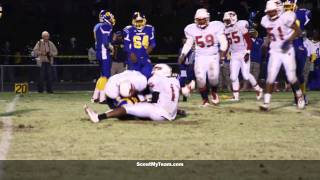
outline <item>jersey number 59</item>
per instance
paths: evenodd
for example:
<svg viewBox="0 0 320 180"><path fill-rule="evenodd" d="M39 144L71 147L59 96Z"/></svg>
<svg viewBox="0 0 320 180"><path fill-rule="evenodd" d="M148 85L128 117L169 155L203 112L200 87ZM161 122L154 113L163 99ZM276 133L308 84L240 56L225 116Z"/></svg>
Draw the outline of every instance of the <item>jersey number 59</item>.
<svg viewBox="0 0 320 180"><path fill-rule="evenodd" d="M195 41L198 47L199 46L200 48L209 47L210 47L214 45L214 39L213 35L209 34L205 36L204 35L204 39L203 36L197 36L195 37Z"/></svg>

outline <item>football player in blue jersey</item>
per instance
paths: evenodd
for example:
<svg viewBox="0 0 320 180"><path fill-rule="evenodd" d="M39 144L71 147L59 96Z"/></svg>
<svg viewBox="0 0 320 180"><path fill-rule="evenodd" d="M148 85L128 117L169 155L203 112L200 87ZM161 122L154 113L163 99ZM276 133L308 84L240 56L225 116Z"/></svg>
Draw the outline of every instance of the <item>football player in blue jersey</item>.
<svg viewBox="0 0 320 180"><path fill-rule="evenodd" d="M99 14L99 23L95 25L93 32L94 32L95 43L96 53L96 57L99 62L100 68L100 78L98 79L94 93L91 99L92 102L96 102L103 103L106 99L105 93L104 92L104 88L108 78L110 77L111 69L111 52L113 48L111 44L112 36L112 30L115 24L115 20L114 15L110 12L105 10L101 10Z"/></svg>
<svg viewBox="0 0 320 180"><path fill-rule="evenodd" d="M154 27L150 25L146 24L147 22L145 15L144 15L139 12L135 12L132 19L132 25L128 26L124 28L125 42L125 48L128 54L128 58L127 62L128 66L128 70L135 70L140 72L148 78L151 76L152 66L149 55L155 47L156 45L155 37L154 32Z"/></svg>
<svg viewBox="0 0 320 180"><path fill-rule="evenodd" d="M301 85L300 86L302 87L300 87L305 97L306 104L308 103L306 95L306 85L304 81L304 67L306 63L307 57L307 51L303 43L303 37L301 36L294 40L293 43L295 51L296 62L297 66L296 71L298 79ZM296 23L300 28L303 32L305 30L305 26L310 22L311 12L310 10L302 8L298 8L297 1L298 0L286 0L284 3L284 7L285 11L291 11L295 12L296 16Z"/></svg>

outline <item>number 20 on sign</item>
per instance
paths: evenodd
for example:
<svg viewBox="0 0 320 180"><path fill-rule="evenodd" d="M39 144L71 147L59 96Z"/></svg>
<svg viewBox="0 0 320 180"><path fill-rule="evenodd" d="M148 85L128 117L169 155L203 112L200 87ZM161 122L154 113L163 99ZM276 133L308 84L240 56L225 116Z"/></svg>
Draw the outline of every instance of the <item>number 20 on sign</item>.
<svg viewBox="0 0 320 180"><path fill-rule="evenodd" d="M28 93L28 83L15 83L15 85L14 89L15 93L25 94Z"/></svg>

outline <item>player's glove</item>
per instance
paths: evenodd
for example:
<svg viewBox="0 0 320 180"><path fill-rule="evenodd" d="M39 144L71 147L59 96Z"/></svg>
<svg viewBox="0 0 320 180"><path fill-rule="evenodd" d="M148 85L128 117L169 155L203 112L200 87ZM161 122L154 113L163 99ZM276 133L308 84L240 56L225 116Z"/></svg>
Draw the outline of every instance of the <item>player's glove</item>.
<svg viewBox="0 0 320 180"><path fill-rule="evenodd" d="M289 50L291 42L287 40L288 41L286 41L282 44L281 48L283 52L287 52Z"/></svg>
<svg viewBox="0 0 320 180"><path fill-rule="evenodd" d="M250 54L248 53L247 52L245 56L244 54L244 62L247 63L248 62L250 58Z"/></svg>
<svg viewBox="0 0 320 180"><path fill-rule="evenodd" d="M246 64L250 59L250 51L247 51L247 52L244 57L244 60Z"/></svg>

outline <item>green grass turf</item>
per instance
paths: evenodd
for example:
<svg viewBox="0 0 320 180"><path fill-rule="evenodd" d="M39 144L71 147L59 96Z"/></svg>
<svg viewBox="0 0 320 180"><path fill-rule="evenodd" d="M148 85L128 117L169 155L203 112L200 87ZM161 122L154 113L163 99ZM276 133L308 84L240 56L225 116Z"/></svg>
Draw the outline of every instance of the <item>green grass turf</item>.
<svg viewBox="0 0 320 180"><path fill-rule="evenodd" d="M270 112L260 112L257 107L261 102L256 102L254 93L241 93L242 100L238 103L233 103L222 100L221 106L215 107L199 108L200 96L194 93L189 101L180 103L181 108L187 110L189 115L185 118L180 118L173 122L123 121L113 119L94 124L89 121L82 108L85 103L89 103L91 92L59 92L55 94L41 94L31 93L24 96L17 102L16 111L10 114L14 123L13 137L7 159L13 160L18 159L38 159L42 160L63 159L118 159L175 159L179 160L212 159L228 160L233 159L247 159L251 160L262 159L320 159L320 92L309 92L310 105L304 110L298 110L292 104L292 93L275 93L272 99L272 108ZM5 106L13 98L14 94L2 93L1 98L7 101L1 101L1 114ZM90 104L88 105L99 112L103 112L107 109L105 105Z"/></svg>

